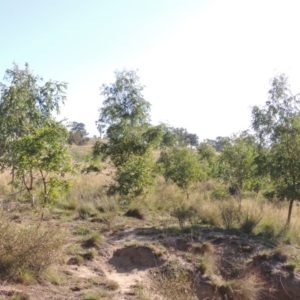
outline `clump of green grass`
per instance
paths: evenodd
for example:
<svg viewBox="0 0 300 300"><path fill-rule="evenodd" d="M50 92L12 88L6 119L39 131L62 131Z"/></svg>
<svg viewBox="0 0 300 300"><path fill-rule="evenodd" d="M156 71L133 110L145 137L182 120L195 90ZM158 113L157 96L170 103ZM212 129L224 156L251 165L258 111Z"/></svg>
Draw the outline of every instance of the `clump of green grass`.
<svg viewBox="0 0 300 300"><path fill-rule="evenodd" d="M74 234L79 235L86 235L91 233L91 229L88 227L84 225L78 225L80 226L76 226L73 231Z"/></svg>
<svg viewBox="0 0 300 300"><path fill-rule="evenodd" d="M84 258L82 257L83 256L78 254L76 255L75 256L70 258L68 264L77 265L79 266L83 264L84 262Z"/></svg>
<svg viewBox="0 0 300 300"><path fill-rule="evenodd" d="M251 210L243 211L240 223L240 228L244 233L249 234L253 233L253 232L256 227L260 222L262 219L262 215L254 210L253 209Z"/></svg>
<svg viewBox="0 0 300 300"><path fill-rule="evenodd" d="M97 251L93 248L87 251L87 252L82 255L84 259L89 260L93 260L98 255Z"/></svg>
<svg viewBox="0 0 300 300"><path fill-rule="evenodd" d="M52 268L49 268L43 272L41 276L43 279L49 282L50 282L55 285L62 285L66 283L66 279L65 274L60 272L56 269Z"/></svg>
<svg viewBox="0 0 300 300"><path fill-rule="evenodd" d="M107 291L106 290L95 289L93 290L82 291L81 293L82 295L84 300L94 300L111 299L112 297L112 295Z"/></svg>
<svg viewBox="0 0 300 300"><path fill-rule="evenodd" d="M95 247L100 245L104 242L103 241L101 234L98 232L93 232L86 237L84 241L84 245L87 247Z"/></svg>

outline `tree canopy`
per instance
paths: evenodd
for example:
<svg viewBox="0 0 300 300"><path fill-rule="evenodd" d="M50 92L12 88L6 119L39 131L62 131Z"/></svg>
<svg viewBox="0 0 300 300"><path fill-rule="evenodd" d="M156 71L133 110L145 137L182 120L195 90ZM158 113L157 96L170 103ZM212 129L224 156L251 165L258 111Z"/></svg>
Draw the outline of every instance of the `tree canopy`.
<svg viewBox="0 0 300 300"><path fill-rule="evenodd" d="M71 164L66 147L68 135L67 130L60 123L55 121L51 113L55 112L58 113L60 106L66 99L65 92L67 85L63 82L49 81L43 84L43 79L38 76L34 76L27 63L25 69L21 69L16 65L6 71L4 79L6 83L0 83L1 98L0 99L0 161L2 170L10 169L14 186L24 189L31 195L32 205L34 202L35 183L41 181L43 186L43 194L44 202L47 202L52 193L54 196L54 190L59 187L67 186L66 181L62 178L66 172L71 171Z"/></svg>
<svg viewBox="0 0 300 300"><path fill-rule="evenodd" d="M287 220L287 225L290 225L293 203L295 200L300 199L300 105L300 94L293 95L289 86L288 79L283 73L273 79L271 83L271 88L269 91L269 98L265 105L261 107L255 106L252 110L252 126L256 133L256 137L260 144L260 167L261 172L270 176L273 195L279 199L289 201L289 208Z"/></svg>
<svg viewBox="0 0 300 300"><path fill-rule="evenodd" d="M159 146L164 132L162 126L152 126L149 124L150 118L150 103L145 100L142 94L143 88L135 71L125 71L115 71L116 81L109 85L103 85L101 89L101 94L104 98L102 106L99 110L100 114L97 123L102 128L107 127L106 134L108 142L98 142L96 147L94 147L94 154L98 154L102 155L103 159L109 159L117 170L114 180L109 189L109 194L118 193L127 196L133 195L134 196L140 195L148 190L149 185L152 185L154 181L149 179L154 177L148 171L154 163L153 150Z"/></svg>

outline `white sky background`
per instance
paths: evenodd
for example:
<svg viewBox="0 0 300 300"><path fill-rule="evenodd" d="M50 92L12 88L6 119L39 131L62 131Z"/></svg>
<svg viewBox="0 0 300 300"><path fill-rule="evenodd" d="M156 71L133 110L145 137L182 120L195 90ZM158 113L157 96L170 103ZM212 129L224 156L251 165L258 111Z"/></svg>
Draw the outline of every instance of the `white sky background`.
<svg viewBox="0 0 300 300"><path fill-rule="evenodd" d="M251 106L263 104L267 99L270 79L282 71L288 75L294 92L300 92L300 44L299 40L300 18L300 0L282 0L208 0L204 1L198 0L89 0L85 1L73 0L53 0L48 2L13 0L0 0L0 26L6 29L0 39L0 73L11 67L14 60L22 67L27 60L35 74L69 83L68 100L62 111L61 118L66 117L71 121L84 122L90 135L98 134L95 124L102 101L99 89L104 82L108 84L114 81L114 70L123 68L138 69L142 84L146 86L144 91L145 99L152 104L151 115L153 123L166 122L175 127L183 127L192 133L197 133L200 139L228 136L235 132L248 129L251 121Z"/></svg>
<svg viewBox="0 0 300 300"><path fill-rule="evenodd" d="M264 103L267 99L270 79L279 72L286 72L294 86L300 91L300 43L299 39L300 19L300 1L230 1L217 1L208 9L200 13L160 44L138 59L136 65L140 66L141 74L146 83L152 83L145 93L152 101L153 121L163 121L167 119L172 125L186 127L189 131L198 133L200 139L231 135L234 132L246 129L250 126L251 118L251 106Z"/></svg>

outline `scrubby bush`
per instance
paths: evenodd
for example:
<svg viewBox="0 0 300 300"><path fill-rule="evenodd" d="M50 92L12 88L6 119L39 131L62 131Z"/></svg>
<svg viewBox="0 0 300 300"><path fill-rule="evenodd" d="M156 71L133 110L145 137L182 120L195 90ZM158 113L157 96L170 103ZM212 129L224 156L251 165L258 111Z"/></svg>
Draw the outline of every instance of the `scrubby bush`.
<svg viewBox="0 0 300 300"><path fill-rule="evenodd" d="M0 274L5 278L16 280L18 279L19 274L28 274L37 275L58 259L61 248L63 244L63 239L62 235L57 228L46 228L37 225L22 227L24 226L11 224L2 216L0 218Z"/></svg>
<svg viewBox="0 0 300 300"><path fill-rule="evenodd" d="M214 206L212 205L205 205L200 209L200 213L201 219L202 224L215 226L218 227L222 225L222 222L219 210Z"/></svg>
<svg viewBox="0 0 300 300"><path fill-rule="evenodd" d="M237 205L234 202L230 201L231 202L226 202L221 204L219 207L222 220L225 227L227 229L233 228L234 225L240 221L241 213L240 215L241 212Z"/></svg>
<svg viewBox="0 0 300 300"><path fill-rule="evenodd" d="M171 212L171 216L175 217L178 221L181 229L183 229L185 223L188 219L192 224L193 219L197 217L199 214L195 207L189 205L185 205L183 204Z"/></svg>
<svg viewBox="0 0 300 300"><path fill-rule="evenodd" d="M225 200L229 198L230 196L229 191L228 193L228 188L226 186L219 184L217 184L212 190L210 195L212 199L219 200Z"/></svg>

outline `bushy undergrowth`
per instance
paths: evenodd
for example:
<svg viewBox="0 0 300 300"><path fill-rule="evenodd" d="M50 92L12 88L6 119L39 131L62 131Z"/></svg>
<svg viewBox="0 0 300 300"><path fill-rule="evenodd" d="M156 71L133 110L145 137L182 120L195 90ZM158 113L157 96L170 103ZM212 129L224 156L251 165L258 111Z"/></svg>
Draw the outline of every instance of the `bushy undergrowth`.
<svg viewBox="0 0 300 300"><path fill-rule="evenodd" d="M178 221L181 229L183 229L184 226L186 221L188 221L192 224L198 217L199 219L199 213L195 207L191 205L182 204L182 205L176 208L171 212L171 216L175 217Z"/></svg>
<svg viewBox="0 0 300 300"><path fill-rule="evenodd" d="M58 259L60 255L63 242L63 235L55 228L45 228L38 225L26 226L16 225L13 223L9 223L3 215L0 218L0 273L3 278L14 280L21 280L20 277L25 276L24 274L35 276L39 274Z"/></svg>

